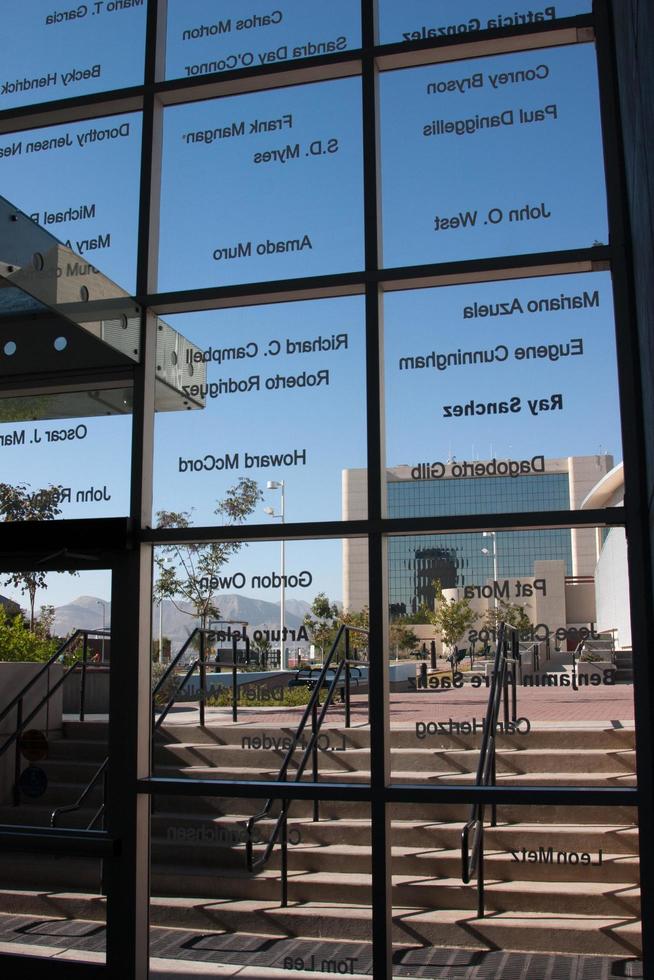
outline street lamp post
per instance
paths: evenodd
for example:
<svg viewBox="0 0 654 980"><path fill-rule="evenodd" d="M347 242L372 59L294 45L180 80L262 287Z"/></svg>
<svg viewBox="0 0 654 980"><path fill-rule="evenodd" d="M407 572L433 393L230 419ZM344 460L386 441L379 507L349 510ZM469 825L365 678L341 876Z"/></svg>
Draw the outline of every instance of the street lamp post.
<svg viewBox="0 0 654 980"><path fill-rule="evenodd" d="M280 670L285 670L285 641L284 637L285 633L285 543L282 529L281 552L280 560L281 570L280 599ZM268 507L264 508L264 512L269 516L275 518L279 518L283 528L285 521L285 481L268 480L266 486L268 490L280 490L280 511L277 515L272 507Z"/></svg>
<svg viewBox="0 0 654 980"><path fill-rule="evenodd" d="M101 605L102 611L102 626L103 634L101 642L101 655L102 661L104 664L105 656L105 639L104 632L106 628L106 603L102 600L96 600L97 604Z"/></svg>
<svg viewBox="0 0 654 980"><path fill-rule="evenodd" d="M487 555L492 553L493 563L493 585L494 605L496 609L498 605L497 592L498 570L498 561L496 535L496 531L482 531L482 537L492 539L492 552L489 552L489 549L485 548L482 549L482 553Z"/></svg>
<svg viewBox="0 0 654 980"><path fill-rule="evenodd" d="M162 643L163 636L162 627L162 609L163 597L160 597L158 603L159 607L158 638L158 661L160 664L163 662Z"/></svg>

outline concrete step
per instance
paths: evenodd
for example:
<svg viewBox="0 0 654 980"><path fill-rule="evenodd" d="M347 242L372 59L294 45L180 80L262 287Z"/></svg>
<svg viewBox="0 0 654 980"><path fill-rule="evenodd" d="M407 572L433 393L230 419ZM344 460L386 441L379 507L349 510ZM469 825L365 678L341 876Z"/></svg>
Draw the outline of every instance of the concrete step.
<svg viewBox="0 0 654 980"><path fill-rule="evenodd" d="M3 854L0 863L0 890L29 889L39 889L51 891L79 892L101 894L101 860L94 858L75 858L68 856L39 855L21 852L13 854Z"/></svg>
<svg viewBox="0 0 654 980"><path fill-rule="evenodd" d="M63 734L66 739L93 741L101 741L108 745L109 731L109 724L105 721L64 721L63 726Z"/></svg>
<svg viewBox="0 0 654 980"><path fill-rule="evenodd" d="M628 916L589 916L496 913L479 920L474 911L445 909L431 910L395 905L393 912L393 942L399 946L450 946L469 949L500 949L522 951L584 953L610 955L640 955L641 946L640 922L630 921ZM224 902L195 902L191 899L166 899L152 898L151 903L151 924L205 930L220 929L270 936L295 936L362 941L371 941L371 907L351 901L344 916L341 910L319 902L282 908L276 903L242 901Z"/></svg>
<svg viewBox="0 0 654 980"><path fill-rule="evenodd" d="M497 772L497 785L566 786L635 786L636 778L633 772L619 768L597 773L586 771L568 773L555 771L539 772ZM153 773L160 778L171 778L272 781L277 779L279 770L274 768L253 767L246 769L242 767L222 767L218 769L201 765L175 767L159 765ZM401 783L430 783L475 784L475 773L448 769L429 770L425 771L409 768L405 770L395 770L392 775L393 781ZM369 771L360 769L351 769L344 765L335 764L334 755L330 754L325 763L319 767L318 781L367 783L370 779ZM309 778L310 769L305 771L305 780Z"/></svg>
<svg viewBox="0 0 654 980"><path fill-rule="evenodd" d="M67 737L48 741L48 760L73 760L83 762L94 762L98 765L105 759L108 753L108 744L102 740L88 740L71 738Z"/></svg>
<svg viewBox="0 0 654 980"><path fill-rule="evenodd" d="M498 808L498 820L502 823L564 824L601 825L610 819L612 825L632 825L637 815L635 808L623 806L602 807L578 805L571 806L552 806L506 805ZM223 816L249 816L260 811L266 800L261 799L206 797L181 797L162 794L153 798L154 815L163 815L184 813L197 818ZM470 808L469 804L392 804L388 807L391 820L406 820L409 814L414 822L463 823L469 819ZM347 801L322 801L320 805L321 820L370 819L370 804ZM297 800L292 803L291 817L296 818L312 818L312 804L308 801Z"/></svg>
<svg viewBox="0 0 654 980"><path fill-rule="evenodd" d="M487 880L485 891L488 911L560 913L638 917L640 905L639 891L630 880L609 883L584 881L530 881L527 888L523 881L491 881ZM180 895L222 899L277 900L280 894L279 871L266 869L253 876L243 869L205 866L193 869L187 863L153 868L152 895ZM371 900L371 879L369 874L319 871L306 871L294 848L289 848L289 900L295 902L328 901L332 904L368 904ZM460 878L437 878L399 874L393 877L393 899L395 904L418 906L422 908L476 909L476 887L462 883Z"/></svg>
<svg viewBox="0 0 654 980"><path fill-rule="evenodd" d="M55 804L45 804L41 802L30 801L30 803L16 807L0 807L0 824L33 826L38 827L48 827ZM57 823L58 827L85 829L98 809L85 806L79 810L64 815Z"/></svg>
<svg viewBox="0 0 654 980"><path fill-rule="evenodd" d="M612 728L599 724L589 723L588 727L579 728L561 723L559 727L541 726L535 723L528 734L518 733L510 735L498 734L497 740L498 748L559 748L634 749L634 728ZM287 745L295 734L296 726L259 725L241 722L234 724L226 716L223 724L208 724L203 728L197 725L167 723L162 726L157 737L158 744L186 744L228 746L252 746L255 739L272 738ZM450 721L439 704L433 711L434 720L416 728L416 724L390 728L390 746L395 749L410 749L416 746L435 749L460 748L479 748L481 740L481 727L477 733L461 732L458 721ZM370 748L370 728L358 725L347 729L341 724L328 723L323 724L322 732L338 745L344 737L347 748Z"/></svg>
<svg viewBox="0 0 654 980"><path fill-rule="evenodd" d="M526 848L511 847L501 851L487 846L485 858L485 875L488 880L529 882L538 880L584 882L630 882L637 885L639 879L639 859L633 855L613 854L600 847L596 850L563 850L560 844L549 848L530 842ZM215 840L188 838L183 842L178 839L154 839L152 845L153 869L164 874L167 867L183 860L189 871L201 866L210 866L216 869L245 869L245 828L233 825L217 829ZM308 872L338 872L347 867L347 874L371 874L371 853L369 844L351 844L347 838L337 844L317 844L306 840L304 824L294 824L289 829L291 860L295 868ZM461 877L461 846L451 848L396 846L392 847L392 864L394 872L404 875L416 875L434 879ZM258 825L255 854L262 854L273 828L271 824L265 827ZM276 846L266 866L269 870L279 870L282 853ZM505 843L514 844L510 837Z"/></svg>
<svg viewBox="0 0 654 980"><path fill-rule="evenodd" d="M626 913L605 916L562 913L539 913L494 912L480 920L472 909L431 909L394 905L392 940L397 948L414 948L418 946L455 947L473 950L501 949L518 951L600 955L624 957L641 955L641 924ZM150 916L152 926L235 933L272 938L295 937L370 942L372 932L370 907L352 900L345 909L315 901L280 908L278 901L220 900L215 902L177 896L151 899ZM86 920L100 922L106 921L106 901L94 894L77 894L62 892L53 895L43 891L0 891L0 911Z"/></svg>
<svg viewBox="0 0 654 980"><path fill-rule="evenodd" d="M641 923L620 912L607 916L594 915L550 913L495 913L480 920L473 915L450 910L428 911L401 909L395 907L393 937L395 942L444 946L450 945L473 949L488 948L530 952L571 953L625 957L642 955Z"/></svg>
<svg viewBox="0 0 654 980"><path fill-rule="evenodd" d="M38 762L38 766L45 772L48 780L48 786L63 783L74 783L80 785L80 791L85 787L95 774L105 757L104 756L99 760L67 758L50 758Z"/></svg>
<svg viewBox="0 0 654 980"><path fill-rule="evenodd" d="M569 748L564 752L554 748L516 748L511 746L500 748L496 754L496 768L499 773L594 773L623 771L632 775L635 770L635 751L628 749L585 749ZM232 769L278 771L286 756L286 752L275 748L263 749L203 744L178 743L157 747L155 754L155 769L215 768L221 770ZM417 744L411 748L393 749L391 753L391 770L423 772L476 772L479 758L479 750L454 748L439 750ZM318 754L319 766L348 772L369 770L370 756L368 749L349 749L341 736L324 733ZM291 773L303 758L303 749L297 749L291 758Z"/></svg>
<svg viewBox="0 0 654 980"><path fill-rule="evenodd" d="M608 854L638 856L638 835L636 826L604 825L510 824L505 823L494 828L486 825L485 834L486 847L490 850L549 847L559 850L596 851L601 849ZM199 816L182 812L164 814L155 812L152 818L153 839L158 841L215 840L226 842L239 839L249 814L231 814L227 816ZM370 846L370 826L368 820L352 818L325 819L323 803L320 820L299 819L292 810L288 826L300 829L303 842L327 847L343 843ZM399 847L459 848L463 822L417 822L413 820L393 820L391 828L392 845ZM257 826L265 838L275 822L271 819L263 819Z"/></svg>
<svg viewBox="0 0 654 980"><path fill-rule="evenodd" d="M22 796L20 807L27 812L33 808L48 806L56 806L74 803L88 784L88 778L83 780L60 782L55 779L49 779L47 789L43 795L35 799ZM91 790L86 800L87 806L98 808L102 801L102 786L100 780L98 785ZM91 776L95 769L91 766Z"/></svg>

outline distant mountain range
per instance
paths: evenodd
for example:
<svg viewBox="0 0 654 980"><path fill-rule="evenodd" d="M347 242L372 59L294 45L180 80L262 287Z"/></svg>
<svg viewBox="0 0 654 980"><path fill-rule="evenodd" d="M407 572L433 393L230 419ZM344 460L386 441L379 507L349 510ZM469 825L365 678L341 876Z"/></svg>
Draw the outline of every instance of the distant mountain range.
<svg viewBox="0 0 654 980"><path fill-rule="evenodd" d="M280 604L237 595L222 595L219 600L219 609L224 619L247 622L250 636L255 630L279 630ZM100 629L103 623L102 606L106 606L105 621L108 628L111 622L111 604L92 596L81 596L71 602L55 608L54 633L63 637L75 629ZM162 602L162 635L172 641L173 650L181 645L197 623L189 603L179 603L179 610L169 599ZM285 624L290 629L297 629L310 609L310 604L302 600L290 599L285 602ZM159 610L156 604L153 611L153 637L157 639L159 631Z"/></svg>

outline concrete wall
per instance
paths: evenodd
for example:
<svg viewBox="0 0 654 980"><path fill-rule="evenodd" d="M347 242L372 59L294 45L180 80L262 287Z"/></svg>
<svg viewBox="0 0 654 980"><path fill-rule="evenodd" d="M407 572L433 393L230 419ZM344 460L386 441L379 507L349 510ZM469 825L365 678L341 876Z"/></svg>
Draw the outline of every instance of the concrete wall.
<svg viewBox="0 0 654 980"><path fill-rule="evenodd" d="M369 604L368 583L368 554L367 539L345 539L343 543L343 606L346 611L357 612ZM342 471L342 515L344 520L366 519L367 515L367 469L351 469Z"/></svg>
<svg viewBox="0 0 654 980"><path fill-rule="evenodd" d="M41 670L43 665L39 663L0 662L0 712L4 709L30 680ZM36 729L45 732L62 731L62 691L60 687L46 705L27 725L27 729ZM59 665L53 665L26 695L23 704L23 719L26 719L34 708L61 677L63 668ZM15 753L13 743L0 757L0 803L9 802L13 785ZM13 709L0 724L0 750L5 744L7 737L16 730L16 713Z"/></svg>
<svg viewBox="0 0 654 980"><path fill-rule="evenodd" d="M588 624L596 621L597 615L596 592L594 582L566 583L565 590L565 595L567 618L568 623L579 623Z"/></svg>
<svg viewBox="0 0 654 980"><path fill-rule="evenodd" d="M43 667L41 663L0 662L0 712L4 709L20 691ZM62 692L61 687L50 699L47 704L28 726L32 728L36 728L43 731L62 730ZM24 719L62 676L62 666L53 665L25 696L23 708ZM0 746L4 740L2 736L15 731L16 712L12 711L0 724Z"/></svg>
<svg viewBox="0 0 654 980"><path fill-rule="evenodd" d="M568 469L570 500L570 509L579 509L581 503L592 489L613 466L613 457L606 455L594 455L596 456L568 457ZM571 529L572 557L572 576L593 575L596 559L595 534L593 529Z"/></svg>
<svg viewBox="0 0 654 980"><path fill-rule="evenodd" d="M109 684L110 672L108 667L100 667L92 666L87 669L85 688L85 714L109 714ZM64 696L63 709L65 714L78 714L80 706L80 672L75 671L69 675L63 685Z"/></svg>
<svg viewBox="0 0 654 980"><path fill-rule="evenodd" d="M612 528L606 540L596 570L597 618L597 631L616 629L614 636L616 648L632 646L631 625L629 611L629 585L627 559L627 545L625 533L622 528Z"/></svg>

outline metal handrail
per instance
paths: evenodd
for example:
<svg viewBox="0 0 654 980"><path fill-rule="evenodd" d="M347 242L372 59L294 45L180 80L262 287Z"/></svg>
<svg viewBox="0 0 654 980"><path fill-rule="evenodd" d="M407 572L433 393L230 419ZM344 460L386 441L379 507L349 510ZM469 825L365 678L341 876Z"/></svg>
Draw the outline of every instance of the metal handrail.
<svg viewBox="0 0 654 980"><path fill-rule="evenodd" d="M106 783L109 758L108 755L95 772L91 780L87 785L78 798L75 803L57 808L51 814L50 826L55 827L58 819L61 814L72 812L79 810L92 790L102 775L103 779L103 801L86 828L88 830L92 829L100 816L104 816L106 796Z"/></svg>
<svg viewBox="0 0 654 980"><path fill-rule="evenodd" d="M85 715L86 675L88 667L88 636L106 636L111 634L105 630L76 630L58 649L3 710L0 714L0 722L12 709L16 708L16 728L0 746L0 757L14 744L15 746L13 801L14 806L20 805L20 772L21 768L20 737L27 726L43 709L55 693L65 682L68 677L81 666L79 719L83 722ZM48 690L35 707L24 718L23 707L25 697L41 677L46 674L54 663L63 656L66 650L80 637L84 638L82 656L69 665L52 687L48 686Z"/></svg>
<svg viewBox="0 0 654 980"><path fill-rule="evenodd" d="M193 630L152 691L153 721L153 735L159 729L178 695L198 665L201 667L201 694L200 707L201 725L204 725L204 703L206 696L206 682L204 678L207 662L205 655L205 636L214 635L219 631L197 628ZM102 802L86 828L91 830L98 820L104 816L106 804L106 790L109 756L107 756L96 771L76 801L72 804L56 808L51 815L51 826L55 827L60 815L79 810L101 777L103 777L103 791ZM154 704L156 696L175 669L197 635L200 635L200 656L190 664L181 682L177 686L158 718L154 719ZM225 662L215 659L216 664L233 668L233 683L235 692L236 678L236 649L238 638L233 636L233 662ZM249 639L246 635L246 660L249 664L250 651ZM70 671L76 667L76 663L57 684L53 691L61 684ZM24 727L29 718L22 723Z"/></svg>
<svg viewBox="0 0 654 980"><path fill-rule="evenodd" d="M516 666L520 664L519 630L505 623L501 623L498 630L492 681L483 727L479 759L475 782L475 786L494 786L496 782L496 737L500 701L503 701L504 731L508 730L510 721L515 723L517 717ZM462 881L467 885L476 873L477 879L478 905L477 916L482 919L485 914L484 887L484 804L476 803L471 806L469 819L461 831L461 843ZM496 826L497 820L496 804L491 804L491 826ZM511 686L511 704L509 708L509 686ZM510 641L511 656L507 655Z"/></svg>
<svg viewBox="0 0 654 980"><path fill-rule="evenodd" d="M240 664L237 660L239 638L244 640L245 646L245 663L250 664L250 642L246 633L242 637L232 636L232 661L222 661L216 656L213 661L206 658L206 637L220 635L221 630L196 627L191 633L152 690L152 704L153 734L157 732L186 684L199 665L200 671L200 685L199 710L201 727L205 726L206 678L206 667L213 662L218 667L232 668L232 710L233 720L237 721L238 702L237 695L236 672ZM186 672L155 720L155 703L156 697L172 674L196 637L200 638L200 655L189 664Z"/></svg>
<svg viewBox="0 0 654 980"><path fill-rule="evenodd" d="M322 724L344 671L345 717L345 728L351 728L350 690L350 666L370 666L365 662L350 658L350 633L369 635L368 630L342 623L340 626L305 709L279 771L276 782L286 782L291 759L301 740L308 721L311 716L311 734L294 774L293 782L300 782L310 757L312 761L313 782L318 780L318 738ZM249 872L257 872L267 863L279 839L281 846L281 906L286 907L288 902L287 829L290 800L282 800L280 812L262 854L255 860L253 848L253 829L255 825L269 815L277 799L271 796L261 810L248 819L246 826L246 864ZM345 636L345 653L334 672L319 714L318 710L321 691L326 686L326 677L343 636ZM319 803L314 799L313 820L319 820Z"/></svg>
<svg viewBox="0 0 654 980"><path fill-rule="evenodd" d="M43 665L41 669L24 686L19 693L15 695L11 702L0 712L0 723L7 715L29 691L57 660L64 656L67 647L73 644L80 636L84 636L87 642L89 636L98 636L105 637L110 635L110 630L86 630L78 629L69 637L64 642L51 656Z"/></svg>
<svg viewBox="0 0 654 980"><path fill-rule="evenodd" d="M581 661L586 646L591 653L593 651L592 644L598 642L598 640L585 637L578 642L573 653L572 666L573 684L576 688L577 678L577 663ZM615 654L615 641L613 636L605 638L600 635L599 642L611 645L607 648L605 645L604 649L610 652L612 661ZM604 630L603 632L612 634L614 630Z"/></svg>

